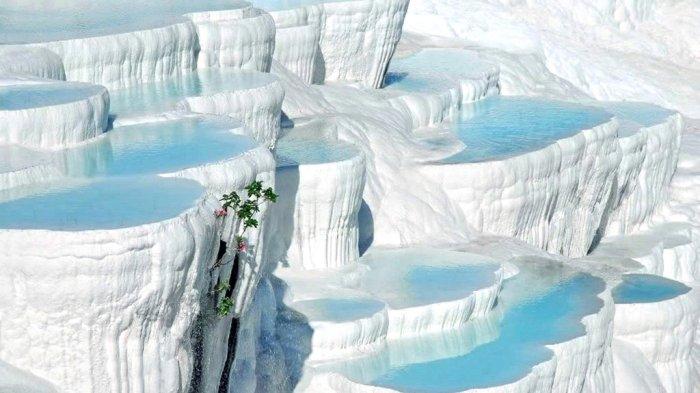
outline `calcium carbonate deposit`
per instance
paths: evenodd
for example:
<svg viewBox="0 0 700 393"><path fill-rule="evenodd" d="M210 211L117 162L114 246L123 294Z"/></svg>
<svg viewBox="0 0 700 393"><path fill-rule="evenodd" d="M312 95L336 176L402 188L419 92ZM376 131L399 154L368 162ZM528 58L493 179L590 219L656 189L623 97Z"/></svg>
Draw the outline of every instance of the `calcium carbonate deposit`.
<svg viewBox="0 0 700 393"><path fill-rule="evenodd" d="M194 393L361 392L700 393L700 4L693 0L259 0L72 0L52 1L0 0L0 393Z"/></svg>

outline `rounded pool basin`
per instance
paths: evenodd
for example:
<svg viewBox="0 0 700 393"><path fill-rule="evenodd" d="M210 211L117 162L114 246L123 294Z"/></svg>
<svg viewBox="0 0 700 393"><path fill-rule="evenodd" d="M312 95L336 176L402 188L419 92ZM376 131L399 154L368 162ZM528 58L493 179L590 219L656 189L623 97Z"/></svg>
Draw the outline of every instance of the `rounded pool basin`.
<svg viewBox="0 0 700 393"><path fill-rule="evenodd" d="M613 288L612 293L615 303L619 304L648 303L659 302L677 297L688 292L691 288L679 282L659 276L646 274L626 274L622 276L622 282Z"/></svg>

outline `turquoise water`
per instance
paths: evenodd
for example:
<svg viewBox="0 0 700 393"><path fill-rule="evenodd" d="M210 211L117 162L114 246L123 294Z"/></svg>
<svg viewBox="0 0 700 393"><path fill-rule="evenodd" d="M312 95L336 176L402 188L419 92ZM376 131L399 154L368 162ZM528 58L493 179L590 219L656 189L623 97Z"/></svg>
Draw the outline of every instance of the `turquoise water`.
<svg viewBox="0 0 700 393"><path fill-rule="evenodd" d="M190 71L160 81L138 84L130 88L113 90L110 91L110 112L118 117L125 117L142 114L163 112L174 109L183 98L188 97L211 95L221 92L255 88L269 84L275 80L274 76L265 73L227 68L209 68Z"/></svg>
<svg viewBox="0 0 700 393"><path fill-rule="evenodd" d="M101 93L105 89L101 86L72 82L70 83L63 82L59 83L19 84L14 85L0 86L0 110L17 110L40 107L59 105L79 101Z"/></svg>
<svg viewBox="0 0 700 393"><path fill-rule="evenodd" d="M639 102L596 102L595 104L614 115L619 121L619 136L624 137L635 133L642 127L650 127L665 122L669 116L673 115L675 112L666 109L652 104Z"/></svg>
<svg viewBox="0 0 700 393"><path fill-rule="evenodd" d="M127 2L111 0L75 0L55 1L13 0L0 4L0 44L39 42L43 42L104 35L153 28L186 20L180 16L190 12L214 10L236 9L243 7L246 3L239 0L139 0Z"/></svg>
<svg viewBox="0 0 700 393"><path fill-rule="evenodd" d="M292 307L306 316L311 321L324 321L341 322L352 321L363 318L367 318L379 312L384 308L384 304L376 300L359 298L354 299L332 298L326 298L322 299L318 299L295 302Z"/></svg>
<svg viewBox="0 0 700 393"><path fill-rule="evenodd" d="M442 91L448 88L457 87L459 78L467 77L482 73L490 68L488 64L481 61L475 53L467 50L457 49L424 49L407 57L392 59L384 82L386 89L398 89L411 92L429 92Z"/></svg>
<svg viewBox="0 0 700 393"><path fill-rule="evenodd" d="M585 333L581 318L598 311L604 303L596 296L606 288L603 281L586 274L576 274L540 289L539 277L527 274L506 280L498 308L488 318L475 320L455 333L424 336L418 340L419 345L415 345L416 338L403 345L400 340L389 344L387 350L362 359L330 366L328 369L341 372L356 382L384 387L406 392L454 392L477 388L493 387L513 382L523 377L536 365L551 358L552 352L544 346L572 339Z"/></svg>
<svg viewBox="0 0 700 393"><path fill-rule="evenodd" d="M496 280L495 273L500 266L487 258L466 253L435 250L431 249L408 249L373 251L363 256L360 261L369 266L371 271L363 277L361 287L387 303L391 307L397 309L465 298L476 290L493 285Z"/></svg>
<svg viewBox="0 0 700 393"><path fill-rule="evenodd" d="M96 141L79 147L58 152L56 160L69 176L116 176L169 173L231 158L241 154L255 146L250 137L233 134L230 130L240 128L239 122L228 118L191 118L148 123L115 128Z"/></svg>
<svg viewBox="0 0 700 393"><path fill-rule="evenodd" d="M499 325L503 315L495 311L486 316L468 322L460 328L423 334L398 340L390 340L383 349L368 356L345 360L341 362L319 366L320 371L327 371L340 373L355 381L368 383L382 376L393 369L399 369L411 364L424 363L436 360L461 356L471 351L478 346L494 341L499 335Z"/></svg>
<svg viewBox="0 0 700 393"><path fill-rule="evenodd" d="M591 128L610 120L611 115L600 109L569 103L536 98L516 97L492 97L475 103L465 105L453 127L453 131L466 146L465 150L444 160L445 163L454 163L475 162L499 159L541 149L561 139L574 135L583 130Z"/></svg>
<svg viewBox="0 0 700 393"><path fill-rule="evenodd" d="M48 155L44 152L42 152L16 145L0 145L0 173L12 172L39 165L48 163L49 161Z"/></svg>
<svg viewBox="0 0 700 393"><path fill-rule="evenodd" d="M194 205L204 192L203 188L196 182L182 179L170 179L155 177L141 177L137 178L120 178L98 179L90 181L65 181L60 184L33 186L41 192L23 198L0 203L0 229L42 229L60 231L74 231L100 229L112 229L136 226L160 221L175 217Z"/></svg>
<svg viewBox="0 0 700 393"><path fill-rule="evenodd" d="M359 150L352 145L347 143L320 138L283 138L278 141L275 150L275 155L279 167L287 167L303 165L319 164L347 160L359 154Z"/></svg>
<svg viewBox="0 0 700 393"><path fill-rule="evenodd" d="M627 274L622 276L622 282L612 289L612 293L614 301L619 304L646 303L658 302L671 299L688 292L690 288L679 282L655 275L639 274Z"/></svg>
<svg viewBox="0 0 700 393"><path fill-rule="evenodd" d="M627 120L635 122L642 126L647 127L662 123L670 116L677 112L675 112L652 104L639 102L604 102L601 106L607 111L622 120Z"/></svg>
<svg viewBox="0 0 700 393"><path fill-rule="evenodd" d="M0 152L10 152L13 156L0 159L0 171L8 171L45 162L60 168L69 177L60 184L38 185L16 188L0 194L0 215L0 228L21 229L78 230L121 228L164 220L176 216L192 205L204 192L196 182L140 176L173 172L235 157L254 147L254 143L249 137L232 134L241 125L233 119L204 117L140 124L113 129L98 139L75 148L39 155L27 149L3 147Z"/></svg>

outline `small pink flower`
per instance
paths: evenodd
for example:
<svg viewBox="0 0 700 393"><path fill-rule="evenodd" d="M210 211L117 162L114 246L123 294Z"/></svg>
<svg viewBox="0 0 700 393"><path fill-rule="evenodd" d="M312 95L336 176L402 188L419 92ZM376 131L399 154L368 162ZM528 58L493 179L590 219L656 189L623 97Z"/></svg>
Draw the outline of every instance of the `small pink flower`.
<svg viewBox="0 0 700 393"><path fill-rule="evenodd" d="M227 215L227 210L223 208L218 208L220 209L216 209L214 213L216 217L223 217Z"/></svg>
<svg viewBox="0 0 700 393"><path fill-rule="evenodd" d="M246 252L248 248L248 246L245 240L239 240L237 247L237 250L240 252Z"/></svg>

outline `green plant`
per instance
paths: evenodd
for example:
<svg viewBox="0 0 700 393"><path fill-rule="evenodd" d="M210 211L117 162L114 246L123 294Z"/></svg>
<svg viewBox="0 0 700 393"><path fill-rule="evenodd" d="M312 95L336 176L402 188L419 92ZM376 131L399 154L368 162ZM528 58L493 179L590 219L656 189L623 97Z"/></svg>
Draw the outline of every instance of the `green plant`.
<svg viewBox="0 0 700 393"><path fill-rule="evenodd" d="M259 222L256 216L260 211L260 205L266 201L276 203L278 196L271 187L263 188L263 182L255 180L245 187L246 195L245 200L235 191L223 195L221 199L222 207L214 212L217 217L222 217L227 216L230 211L238 218L235 238L236 246L234 260L238 259L240 253L246 253L248 250L248 244L245 234L248 229L258 227ZM233 301L230 297L229 293L231 285L227 283L220 283L215 289L215 293L224 295L217 305L217 314L222 317L228 315L233 307ZM213 268L221 267L222 263L218 260ZM230 278L234 277L233 271Z"/></svg>
<svg viewBox="0 0 700 393"><path fill-rule="evenodd" d="M258 222L254 215L259 212L261 203L265 201L276 202L278 196L271 187L263 188L262 182L257 180L250 183L245 189L248 197L244 200L234 191L228 194L224 194L220 200L223 202L222 209L227 212L231 209L241 221L243 225L241 233L245 233L248 228L257 228Z"/></svg>
<svg viewBox="0 0 700 393"><path fill-rule="evenodd" d="M223 282L218 285L215 289L215 294L223 296L221 300L217 305L217 313L220 317L224 317L229 314L233 306L233 302L231 298L227 294L230 287L229 283Z"/></svg>

